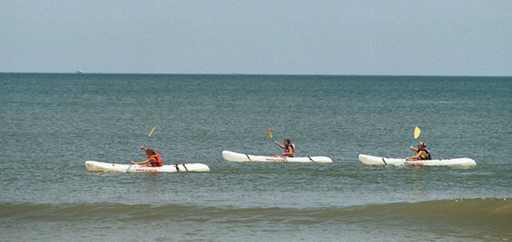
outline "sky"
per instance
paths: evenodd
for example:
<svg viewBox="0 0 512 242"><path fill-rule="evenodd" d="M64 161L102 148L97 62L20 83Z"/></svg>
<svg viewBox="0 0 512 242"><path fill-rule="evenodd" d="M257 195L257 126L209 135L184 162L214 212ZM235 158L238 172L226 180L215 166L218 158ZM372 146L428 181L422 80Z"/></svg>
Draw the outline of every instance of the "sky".
<svg viewBox="0 0 512 242"><path fill-rule="evenodd" d="M186 0L180 1L134 0L0 0L0 72L36 72L67 73L79 70L88 73L237 74L346 75L418 75L463 76L512 76L512 1L508 0L243 0Z"/></svg>

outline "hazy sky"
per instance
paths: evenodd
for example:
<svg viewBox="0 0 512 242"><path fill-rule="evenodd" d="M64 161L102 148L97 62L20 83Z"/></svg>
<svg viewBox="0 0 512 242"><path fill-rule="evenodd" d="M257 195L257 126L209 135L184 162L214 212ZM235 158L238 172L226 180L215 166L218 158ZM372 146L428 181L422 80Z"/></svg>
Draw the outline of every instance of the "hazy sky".
<svg viewBox="0 0 512 242"><path fill-rule="evenodd" d="M267 0L192 0L174 1L134 0L0 0L0 72L68 72L135 73L290 74L367 75L449 75L512 76L512 0L335 0L295 1Z"/></svg>

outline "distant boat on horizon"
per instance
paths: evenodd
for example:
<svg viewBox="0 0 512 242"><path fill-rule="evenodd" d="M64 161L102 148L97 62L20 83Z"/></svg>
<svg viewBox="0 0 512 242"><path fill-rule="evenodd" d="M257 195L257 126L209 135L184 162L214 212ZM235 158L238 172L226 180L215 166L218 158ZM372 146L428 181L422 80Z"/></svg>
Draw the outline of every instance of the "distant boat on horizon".
<svg viewBox="0 0 512 242"><path fill-rule="evenodd" d="M77 69L76 74L83 74L83 71L82 70L78 70Z"/></svg>

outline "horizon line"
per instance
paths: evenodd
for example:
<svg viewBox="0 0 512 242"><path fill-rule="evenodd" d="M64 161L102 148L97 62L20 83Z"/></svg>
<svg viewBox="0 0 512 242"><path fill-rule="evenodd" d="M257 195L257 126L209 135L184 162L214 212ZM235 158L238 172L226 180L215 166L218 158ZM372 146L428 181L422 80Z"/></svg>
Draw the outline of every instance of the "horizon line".
<svg viewBox="0 0 512 242"><path fill-rule="evenodd" d="M503 78L512 77L512 76L498 75L424 75L418 74L414 75L410 74L265 74L243 73L137 73L133 72L133 73L128 72L124 73L120 72L91 72L78 71L74 72L0 72L0 74L62 74L85 75L206 75L229 76L234 76L238 75L243 76L379 76L384 77L388 76L397 77L501 77Z"/></svg>

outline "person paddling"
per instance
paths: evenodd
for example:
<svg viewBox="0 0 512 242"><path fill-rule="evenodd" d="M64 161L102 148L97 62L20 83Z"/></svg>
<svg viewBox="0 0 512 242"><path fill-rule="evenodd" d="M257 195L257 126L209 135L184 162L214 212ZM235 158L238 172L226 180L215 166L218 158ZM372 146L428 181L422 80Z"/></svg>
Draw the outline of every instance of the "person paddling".
<svg viewBox="0 0 512 242"><path fill-rule="evenodd" d="M141 149L145 151L147 155L148 159L144 161L138 162L131 161L131 164L140 165L150 166L155 167L160 167L163 165L162 160L160 154L155 152L152 148L148 149L147 149L143 146L141 146Z"/></svg>
<svg viewBox="0 0 512 242"><path fill-rule="evenodd" d="M410 149L417 152L417 154L416 155L411 157L407 157L406 160L431 160L432 158L430 152L427 148L426 144L423 142L419 142L418 144L418 148L410 147Z"/></svg>
<svg viewBox="0 0 512 242"><path fill-rule="evenodd" d="M295 155L295 146L289 139L285 139L284 141L284 145L279 144L276 140L275 144L278 145L283 151L282 156L289 157L294 157Z"/></svg>

